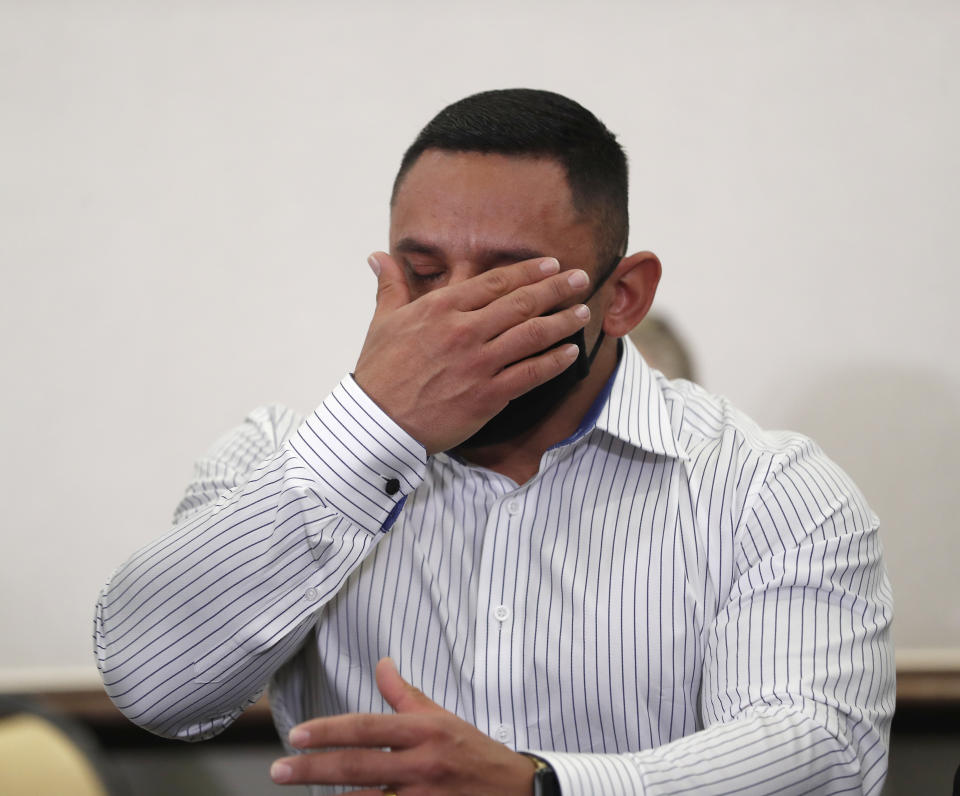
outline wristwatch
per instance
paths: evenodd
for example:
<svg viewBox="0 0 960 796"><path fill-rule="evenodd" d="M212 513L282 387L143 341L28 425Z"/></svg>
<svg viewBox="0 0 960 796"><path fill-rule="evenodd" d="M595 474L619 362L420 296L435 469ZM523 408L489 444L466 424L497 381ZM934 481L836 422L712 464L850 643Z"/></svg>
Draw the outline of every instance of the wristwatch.
<svg viewBox="0 0 960 796"><path fill-rule="evenodd" d="M533 788L533 796L561 796L558 778L553 768L544 760L531 754L524 753L524 756L531 760L534 764L536 768L534 773Z"/></svg>

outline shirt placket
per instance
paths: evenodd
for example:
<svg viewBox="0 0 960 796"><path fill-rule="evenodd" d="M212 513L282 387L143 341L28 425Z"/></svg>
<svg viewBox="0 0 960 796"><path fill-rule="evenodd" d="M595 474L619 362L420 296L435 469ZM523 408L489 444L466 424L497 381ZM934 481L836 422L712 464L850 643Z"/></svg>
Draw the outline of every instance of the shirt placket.
<svg viewBox="0 0 960 796"><path fill-rule="evenodd" d="M477 725L494 739L514 748L525 741L523 726L518 729L515 693L522 693L523 671L516 671L516 657L513 653L518 634L514 632L518 609L523 603L516 596L523 591L518 579L518 571L526 566L520 559L519 541L524 532L525 490L517 490L508 493L492 504L486 522L479 580L477 605L474 691Z"/></svg>

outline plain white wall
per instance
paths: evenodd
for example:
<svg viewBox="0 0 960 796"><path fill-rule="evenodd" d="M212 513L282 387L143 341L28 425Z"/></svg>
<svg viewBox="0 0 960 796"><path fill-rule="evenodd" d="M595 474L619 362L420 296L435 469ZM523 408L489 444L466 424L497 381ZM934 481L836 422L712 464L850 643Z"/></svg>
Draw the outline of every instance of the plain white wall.
<svg viewBox="0 0 960 796"><path fill-rule="evenodd" d="M954 572L958 561L960 402L957 229L960 207L960 10L950 0L754 2L403 2L13 2L0 2L0 262L2 266L2 515L0 684L91 678L90 629L95 594L112 569L134 549L164 533L195 457L252 407L276 401L309 411L354 363L373 304L374 283L364 257L386 243L388 189L403 149L438 108L475 90L522 85L560 90L590 107L618 134L632 161L632 247L656 250L665 266L658 306L675 320L691 342L704 382L768 426L796 428L813 436L852 473L881 517L897 603L895 637L901 650L960 648L960 609Z"/></svg>

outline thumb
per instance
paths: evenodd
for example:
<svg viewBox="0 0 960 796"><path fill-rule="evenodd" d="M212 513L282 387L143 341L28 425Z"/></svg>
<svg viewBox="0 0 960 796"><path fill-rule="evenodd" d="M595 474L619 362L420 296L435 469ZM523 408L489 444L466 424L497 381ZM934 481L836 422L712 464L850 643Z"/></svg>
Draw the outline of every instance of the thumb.
<svg viewBox="0 0 960 796"><path fill-rule="evenodd" d="M442 711L442 708L428 698L423 693L407 682L401 677L392 659L383 657L379 662L376 668L376 681L380 693L397 713L422 713Z"/></svg>
<svg viewBox="0 0 960 796"><path fill-rule="evenodd" d="M389 254L378 251L369 256L368 263L377 277L378 285L376 300L376 314L386 311L394 310L410 302L411 298L408 286L402 270Z"/></svg>

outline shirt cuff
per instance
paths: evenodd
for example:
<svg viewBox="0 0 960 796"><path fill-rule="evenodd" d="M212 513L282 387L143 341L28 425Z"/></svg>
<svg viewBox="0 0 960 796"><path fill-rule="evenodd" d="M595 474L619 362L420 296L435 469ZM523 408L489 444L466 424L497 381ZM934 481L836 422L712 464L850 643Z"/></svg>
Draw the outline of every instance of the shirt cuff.
<svg viewBox="0 0 960 796"><path fill-rule="evenodd" d="M533 750L524 751L546 761L556 773L561 794L603 794L614 793L641 796L646 793L641 771L623 754L576 753Z"/></svg>
<svg viewBox="0 0 960 796"><path fill-rule="evenodd" d="M416 489L425 477L427 457L425 448L392 420L356 383L352 376L347 376L300 427L287 444L302 460L318 481L321 496L354 523L372 532L389 529L405 497Z"/></svg>

